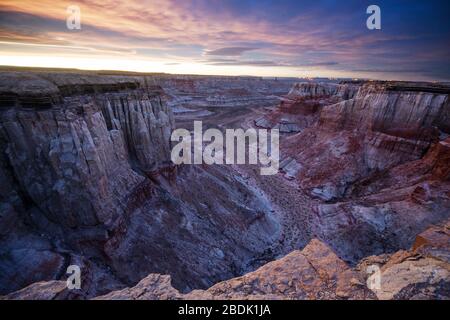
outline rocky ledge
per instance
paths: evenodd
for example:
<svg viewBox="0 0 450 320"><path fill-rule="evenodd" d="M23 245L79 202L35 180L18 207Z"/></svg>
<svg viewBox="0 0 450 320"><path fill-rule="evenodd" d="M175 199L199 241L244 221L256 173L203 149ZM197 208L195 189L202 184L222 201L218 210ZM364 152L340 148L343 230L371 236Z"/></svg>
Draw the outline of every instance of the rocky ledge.
<svg viewBox="0 0 450 320"><path fill-rule="evenodd" d="M102 300L128 300L187 299L191 300L220 299L368 299L450 299L450 222L437 226L433 226L417 236L413 246L409 251L402 250L394 253L367 257L352 269L344 262L324 243L316 239L312 240L303 250L294 251L284 257L269 263L252 272L240 277L221 282L206 290L195 290L184 295L172 287L170 275L150 274L139 282L136 286L112 292L95 298ZM66 299L74 294L67 290L65 281L50 281L33 284L19 291L7 295L2 299Z"/></svg>

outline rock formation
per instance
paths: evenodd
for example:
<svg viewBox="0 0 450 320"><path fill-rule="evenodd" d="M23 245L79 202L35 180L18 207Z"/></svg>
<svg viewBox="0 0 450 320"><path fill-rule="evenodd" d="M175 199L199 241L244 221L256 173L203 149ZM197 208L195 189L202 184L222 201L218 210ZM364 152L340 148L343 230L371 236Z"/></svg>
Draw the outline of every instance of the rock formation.
<svg viewBox="0 0 450 320"><path fill-rule="evenodd" d="M226 168L174 168L170 161L170 137L173 121L171 110L161 98L164 94L160 86L146 85L146 78L48 73L3 73L0 82L1 101L0 122L1 236L0 293L7 293L37 281L63 278L68 265L77 264L85 271L86 295L91 296L125 285L132 285L151 272L169 272L180 290L207 286L241 272L253 255L263 251L277 235L277 223L271 215L270 208L261 196L250 190Z"/></svg>
<svg viewBox="0 0 450 320"><path fill-rule="evenodd" d="M301 82L293 85L288 94L281 98L280 106L272 112L255 120L255 125L258 127L279 129L281 133L297 133L317 122L320 112L324 106L331 105L341 101L353 98L356 94L360 86L356 84L318 83L314 82Z"/></svg>
<svg viewBox="0 0 450 320"><path fill-rule="evenodd" d="M223 77L103 74L99 72L9 72L0 73L0 295L7 299L228 299L449 299L450 127L449 87L441 84L370 81L349 81L338 83L301 82L287 91L293 80L276 80L248 77ZM280 174L261 177L254 166L202 165L174 166L170 160L170 135L173 128L188 125L196 118L205 119L205 125L222 128L249 127L277 128L282 132ZM65 284L68 265L78 265L82 271L82 290L68 290Z"/></svg>
<svg viewBox="0 0 450 320"><path fill-rule="evenodd" d="M266 264L257 270L240 277L221 282L206 290L197 290L184 294L172 287L170 275L150 274L133 287L111 292L95 299L106 300L171 300L186 299L190 300L229 299L379 299L387 300L394 299L450 299L450 262L449 258L450 226L448 222L438 226L434 226L417 236L413 247L407 251L402 250L394 253L367 257L352 269L336 255L326 244L314 238L303 250L294 251L280 259ZM64 281L38 282L3 298L8 299L67 299L71 293L67 289Z"/></svg>
<svg viewBox="0 0 450 320"><path fill-rule="evenodd" d="M328 83L306 82L301 82L293 85L287 96L291 98L296 99L303 97L324 97L335 96L345 100L353 98L359 89L359 85L356 83L344 83L340 84L334 83Z"/></svg>
<svg viewBox="0 0 450 320"><path fill-rule="evenodd" d="M135 287L113 292L97 299L384 299L450 299L450 226L448 222L438 226L434 226L417 236L414 247L407 251L398 251L391 255L371 256L361 261L355 268L351 268L344 262L324 243L314 239L302 251L294 251L280 259L269 263L255 271L240 277L219 283L205 291L197 290L187 294L180 294L170 286L170 277L153 274L144 279ZM371 271L380 269L379 273ZM379 275L379 286L376 281Z"/></svg>
<svg viewBox="0 0 450 320"><path fill-rule="evenodd" d="M229 107L243 107L251 105L262 105L271 106L278 101L277 97L285 94L294 83L295 79L265 79L257 77L193 76L156 76L148 79L148 83L150 83L162 86L169 97L169 105L174 106L182 106L187 104L190 107L214 107L218 108Z"/></svg>
<svg viewBox="0 0 450 320"><path fill-rule="evenodd" d="M315 210L315 217L312 226L314 233L333 247L345 260L356 262L368 254L374 254L408 247L413 242L414 236L430 224L446 219L450 211L449 193L450 185L447 174L448 165L442 165L448 158L449 115L450 109L447 91L442 86L402 83L369 82L336 85L298 84L291 90L290 99L295 101L286 112L283 104L274 112L278 118L292 114L292 107L299 114L307 114L311 122L296 122L302 125L301 133L288 136L282 144L282 157L281 168L288 178L295 179L300 189L319 200ZM317 107L314 113L309 111L312 102L323 100L341 100L337 103ZM357 93L350 99L345 100L337 92L351 92L355 90L358 85ZM299 93L297 99L292 95Z"/></svg>
<svg viewBox="0 0 450 320"><path fill-rule="evenodd" d="M168 163L170 129L173 124L170 111L161 102L157 93L150 88L137 89L137 83L120 80L111 83L106 79L69 77L74 83L70 85L36 75L11 73L2 75L0 86L3 98L0 116L1 176L2 235L5 239L1 249L4 259L1 265L0 291L15 289L40 278L56 278L65 272L64 268L74 258L64 249L54 250L60 241L80 252L87 251L89 255L101 249L108 236L123 215L130 192L145 183L145 179L137 170L144 172L163 169Z"/></svg>

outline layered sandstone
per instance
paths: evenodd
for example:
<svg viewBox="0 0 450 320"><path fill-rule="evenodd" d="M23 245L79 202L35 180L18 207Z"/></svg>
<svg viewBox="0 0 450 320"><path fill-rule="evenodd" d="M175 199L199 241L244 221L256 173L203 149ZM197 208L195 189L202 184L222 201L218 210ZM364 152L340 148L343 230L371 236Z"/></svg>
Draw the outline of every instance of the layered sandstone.
<svg viewBox="0 0 450 320"><path fill-rule="evenodd" d="M340 84L336 83L328 83L306 82L300 82L293 85L288 94L287 97L294 99L297 99L303 97L321 97L336 96L344 100L352 99L358 91L360 87L358 83L344 83Z"/></svg>
<svg viewBox="0 0 450 320"><path fill-rule="evenodd" d="M248 261L265 250L278 235L277 222L272 215L270 206L261 195L247 188L244 182L227 168L174 168L170 161L170 136L173 125L172 111L165 102L162 88L148 82L146 77L80 74L11 72L2 74L0 81L1 102L0 119L1 243L0 292L7 293L38 281L64 278L67 265L78 264L84 272L85 297L128 285L132 285L151 272L168 272L180 290L205 287L246 270Z"/></svg>
<svg viewBox="0 0 450 320"><path fill-rule="evenodd" d="M282 97L279 107L271 112L255 120L256 127L279 129L281 133L296 133L301 131L317 122L320 113L323 107L345 100L353 98L359 90L360 84L341 84L330 82L326 83L308 82L300 82L294 84L286 96Z"/></svg>
<svg viewBox="0 0 450 320"><path fill-rule="evenodd" d="M72 83L31 74L10 73L2 75L0 85L3 99L0 113L1 177L2 234L4 241L1 251L5 259L1 266L1 291L10 290L39 279L58 277L73 257L61 250L54 250L55 241L66 242L62 247L68 246L80 250L101 250L101 243L108 239L108 235L123 214L130 191L142 184L146 179L135 170L149 171L162 169L168 162L170 128L173 124L170 110L162 104L157 92L152 92L150 88L138 88L137 82L99 78L68 77ZM35 271L41 265L43 269L42 274Z"/></svg>
<svg viewBox="0 0 450 320"><path fill-rule="evenodd" d="M207 107L212 108L226 108L256 106L271 106L277 103L278 99L277 97L285 94L294 82L294 79L266 79L258 77L237 77L215 76L185 76L176 75L172 76L162 76L148 77L147 82L163 87L168 97L168 103L177 110L185 110L184 107L192 108L194 109Z"/></svg>
<svg viewBox="0 0 450 320"><path fill-rule="evenodd" d="M448 157L449 114L450 108L447 91L440 85L429 85L400 83L369 82L360 84L350 84L352 88L360 86L353 98L318 108L313 116L300 116L312 119L311 125L304 125L301 132L286 138L282 145L282 157L281 168L288 178L295 180L302 191L319 200L312 226L314 233L333 247L341 257L354 262L369 254L387 252L410 246L415 236L430 224L438 222L448 217L450 210L449 194L450 186L447 175L448 164L442 166ZM292 91L299 93L297 109L309 110L312 101L336 99L336 86L321 87L317 84L296 86ZM277 111L282 118L284 114L282 104Z"/></svg>

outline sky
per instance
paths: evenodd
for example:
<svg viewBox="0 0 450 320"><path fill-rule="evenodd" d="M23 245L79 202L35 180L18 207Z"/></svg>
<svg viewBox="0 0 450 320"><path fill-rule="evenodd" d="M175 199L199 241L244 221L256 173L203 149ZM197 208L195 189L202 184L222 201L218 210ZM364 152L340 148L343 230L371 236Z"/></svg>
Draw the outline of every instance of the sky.
<svg viewBox="0 0 450 320"><path fill-rule="evenodd" d="M311 1L293 0L289 1L249 0L91 0L38 0L0 0L0 65L51 67L191 74L245 75L289 77L340 77L405 80L450 81L450 1L382 0L351 0L347 1L317 0ZM367 7L374 4L381 8L381 30L370 30L366 27ZM68 6L76 6L80 9L81 29L68 29L66 22L70 15L67 11Z"/></svg>

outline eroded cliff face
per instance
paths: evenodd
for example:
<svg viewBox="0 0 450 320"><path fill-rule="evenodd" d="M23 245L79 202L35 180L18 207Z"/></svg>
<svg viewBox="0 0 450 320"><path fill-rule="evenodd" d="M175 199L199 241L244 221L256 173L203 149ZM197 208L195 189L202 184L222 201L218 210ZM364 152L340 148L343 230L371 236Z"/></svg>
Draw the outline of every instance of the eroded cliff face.
<svg viewBox="0 0 450 320"><path fill-rule="evenodd" d="M360 84L343 84L331 83L301 82L293 85L287 95L282 96L280 106L268 114L256 119L254 123L258 127L279 129L281 133L295 133L300 132L316 123L321 112L324 107L345 100L353 98L360 88Z"/></svg>
<svg viewBox="0 0 450 320"><path fill-rule="evenodd" d="M85 249L90 254L101 252L103 243L123 215L130 193L147 179L140 172L163 169L170 159L168 155L170 131L173 122L170 110L162 104L155 88L139 88L136 82L119 79L115 82L110 79L96 78L71 77L72 85L32 74L9 73L1 76L2 103L0 118L2 230L2 256L0 288L2 292L18 288L40 278L58 278L65 272L64 268L74 257L66 251L82 256Z"/></svg>
<svg viewBox="0 0 450 320"><path fill-rule="evenodd" d="M361 87L355 98L326 106L321 110L318 121L312 126L298 135L289 138L286 147L289 151L297 153L296 157L301 163L305 163L306 168L301 172L299 177L304 188L316 187L313 192L324 199L329 200L342 197L349 186L359 179L375 172L381 171L407 161L415 160L421 158L431 145L450 132L447 125L449 108L448 95L424 92L393 91L367 84ZM312 160L318 158L318 162L328 162L328 167L316 166ZM299 141L307 141L317 146L313 148L304 146ZM319 180L326 177L327 186L318 186Z"/></svg>
<svg viewBox="0 0 450 320"><path fill-rule="evenodd" d="M147 82L162 86L169 97L169 104L180 111L186 110L182 107L208 107L212 108L243 107L254 105L262 105L271 106L278 101L276 96L285 94L295 81L292 79L266 79L258 77L241 77L219 76L169 75L171 76L157 76L148 78Z"/></svg>
<svg viewBox="0 0 450 320"><path fill-rule="evenodd" d="M102 76L52 73L4 73L0 82L1 99L0 122L1 236L0 293L6 293L37 281L63 278L69 264L79 264L84 271L84 298L135 283L151 272L170 272L178 289L184 290L206 286L242 272L253 255L265 250L277 234L278 227L263 196L245 187L243 182L225 169L215 173L203 168L174 168L170 161L170 135L174 124L171 110L164 101L161 87L147 84L145 77ZM242 203L242 210L236 211L236 203ZM211 210L216 210L222 214L211 214Z"/></svg>
<svg viewBox="0 0 450 320"><path fill-rule="evenodd" d="M169 142L172 123L170 110L165 107L155 93L141 89L129 92L109 93L94 96L90 95L63 96L57 88L51 94L58 98L59 103L49 102L49 106L41 107L33 104L33 99L18 91L20 98L3 105L1 115L1 137L3 154L7 170L3 169L3 176L10 176L7 183L2 184L8 191L20 190L28 200L33 202L45 216L49 220L66 227L112 226L123 208L123 201L129 190L141 183L143 178L132 169L135 168L147 172L160 169L169 164ZM52 83L43 81L31 89L37 96L43 88L51 87ZM1 79L5 81L20 81L20 79Z"/></svg>
<svg viewBox="0 0 450 320"><path fill-rule="evenodd" d="M357 92L351 99L342 100L342 96L336 97L336 86L326 86L303 84L294 87L293 92L299 92L298 102L289 106L288 112L292 114L293 110L309 110L312 101L337 99L342 101L320 107L310 116L312 124L303 126L300 133L288 136L283 142L281 154L285 159L281 162L282 170L288 178L295 180L299 188L320 202L315 207L315 222L311 224L314 233L331 245L341 257L354 262L367 255L390 251L410 246L415 236L430 224L438 222L448 217L450 210L449 193L450 187L446 171L439 163L448 158L449 112L448 92L440 86L416 84L368 82L359 84ZM282 105L276 112L278 117L284 117ZM356 84L352 84L345 91L354 90ZM340 87L350 85L341 83Z"/></svg>
<svg viewBox="0 0 450 320"><path fill-rule="evenodd" d="M310 82L301 82L293 85L288 94L287 97L294 99L305 97L323 97L336 96L336 97L344 100L351 99L355 96L358 91L360 86L357 83L353 84L324 83Z"/></svg>

